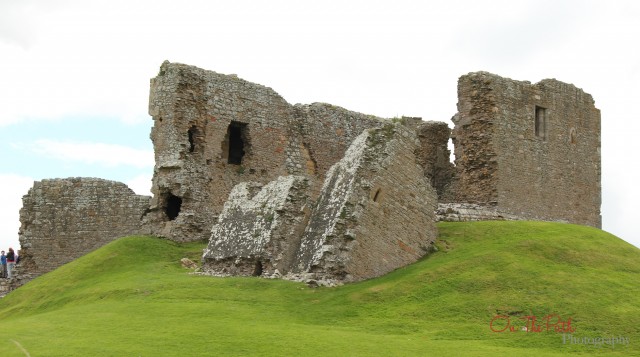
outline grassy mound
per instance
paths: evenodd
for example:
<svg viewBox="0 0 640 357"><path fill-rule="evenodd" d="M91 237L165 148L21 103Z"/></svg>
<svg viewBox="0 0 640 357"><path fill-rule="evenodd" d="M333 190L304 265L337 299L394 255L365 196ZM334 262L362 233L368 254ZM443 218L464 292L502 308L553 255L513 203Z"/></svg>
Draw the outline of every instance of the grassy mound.
<svg viewBox="0 0 640 357"><path fill-rule="evenodd" d="M144 356L236 356L253 355L360 356L457 355L480 356L516 355L521 356L560 356L569 353L588 355L640 355L640 250L607 233L587 227L537 222L440 223L439 251L417 263L380 278L336 288L311 289L299 283L255 278L219 278L191 275L178 264L181 257L198 259L205 244L181 245L149 237L126 237L37 279L10 294L0 301L0 350L3 356ZM629 343L605 344L611 336L627 338ZM525 316L535 316L540 331L533 331ZM553 330L571 328L570 336Z"/></svg>

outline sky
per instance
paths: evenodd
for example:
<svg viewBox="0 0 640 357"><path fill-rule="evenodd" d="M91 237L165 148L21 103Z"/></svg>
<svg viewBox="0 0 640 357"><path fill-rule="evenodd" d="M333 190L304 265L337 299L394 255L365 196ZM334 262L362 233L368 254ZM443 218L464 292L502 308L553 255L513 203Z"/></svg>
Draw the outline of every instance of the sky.
<svg viewBox="0 0 640 357"><path fill-rule="evenodd" d="M640 100L640 1L489 0L395 1L297 1L281 0L259 1L164 1L0 0L0 186L5 189L0 207L0 248L17 247L21 199L37 179L68 177L96 177L124 182L139 194L149 194L154 163L152 143L149 138L152 120L148 113L149 82L164 60L189 64L227 74L236 74L241 78L273 88L290 103L326 102L359 112L384 117L409 116L449 122L456 110L458 76L481 70L518 80L538 81L549 77L573 84L591 94L602 113L602 200L603 229L640 248L640 227L633 223L638 215L640 171L639 158L640 106L632 105Z"/></svg>

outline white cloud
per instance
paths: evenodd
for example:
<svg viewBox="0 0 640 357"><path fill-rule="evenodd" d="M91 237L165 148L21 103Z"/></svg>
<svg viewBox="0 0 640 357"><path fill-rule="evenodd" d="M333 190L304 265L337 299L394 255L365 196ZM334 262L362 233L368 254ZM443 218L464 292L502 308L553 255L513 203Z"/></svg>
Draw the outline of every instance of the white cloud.
<svg viewBox="0 0 640 357"><path fill-rule="evenodd" d="M27 14L34 8L28 1L7 1L2 3L0 14L0 42L4 42L8 44L16 45L24 49L28 48L33 44L35 37L32 20Z"/></svg>
<svg viewBox="0 0 640 357"><path fill-rule="evenodd" d="M0 214L3 218L0 221L0 249L5 250L9 247L16 249L19 245L18 236L18 231L20 226L19 219L19 211L22 206L22 196L27 194L29 189L33 186L34 180L30 177L8 174L0 174L0 186L6 188L3 195L3 203L0 207Z"/></svg>
<svg viewBox="0 0 640 357"><path fill-rule="evenodd" d="M137 195L146 195L151 196L151 190L152 182L151 184L152 175L148 175L139 175L126 181L125 184L134 191Z"/></svg>
<svg viewBox="0 0 640 357"><path fill-rule="evenodd" d="M89 164L99 164L111 167L126 165L141 168L150 168L154 166L154 152L147 150L141 150L119 145L99 143L87 143L67 142L43 139L35 141L32 145L27 145L31 150L43 156L57 159L65 161L77 161Z"/></svg>

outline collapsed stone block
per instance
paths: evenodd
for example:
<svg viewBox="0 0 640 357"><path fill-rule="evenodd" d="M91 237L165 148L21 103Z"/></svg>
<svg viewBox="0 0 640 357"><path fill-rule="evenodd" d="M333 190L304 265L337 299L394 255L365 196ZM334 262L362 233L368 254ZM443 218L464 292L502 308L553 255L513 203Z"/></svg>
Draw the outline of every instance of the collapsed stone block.
<svg viewBox="0 0 640 357"><path fill-rule="evenodd" d="M426 253L437 236L434 213L437 203L437 196L416 160L414 153L419 143L414 131L404 125L389 123L381 127L367 130L355 139L343 158L329 170L319 197L313 209L297 255L294 271L298 273L314 273L319 279L334 279L345 282L362 280L379 276L416 261Z"/></svg>
<svg viewBox="0 0 640 357"><path fill-rule="evenodd" d="M217 223L213 227L210 242L203 255L203 270L208 273L230 275L270 276L287 273L298 244L300 236L304 228L304 210L308 203L307 196L308 180L300 176L279 177L266 185L253 182L247 182L236 185L231 192Z"/></svg>

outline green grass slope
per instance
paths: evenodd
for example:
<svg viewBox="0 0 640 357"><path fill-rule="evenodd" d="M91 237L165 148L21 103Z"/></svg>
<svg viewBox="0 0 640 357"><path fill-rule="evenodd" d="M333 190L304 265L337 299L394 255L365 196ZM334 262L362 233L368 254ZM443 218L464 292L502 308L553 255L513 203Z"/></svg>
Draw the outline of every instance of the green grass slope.
<svg viewBox="0 0 640 357"><path fill-rule="evenodd" d="M311 289L300 283L254 278L218 278L192 275L179 266L180 257L199 258L204 244L181 245L149 237L125 237L35 280L0 300L0 355L5 356L320 356L535 356L587 355L640 356L640 250L609 234L596 229L572 225L535 222L440 223L439 251L415 264L377 279L335 288ZM535 316L540 331L523 331L527 316ZM628 338L628 344L604 345L612 337ZM553 328L570 328L574 340L568 339Z"/></svg>

